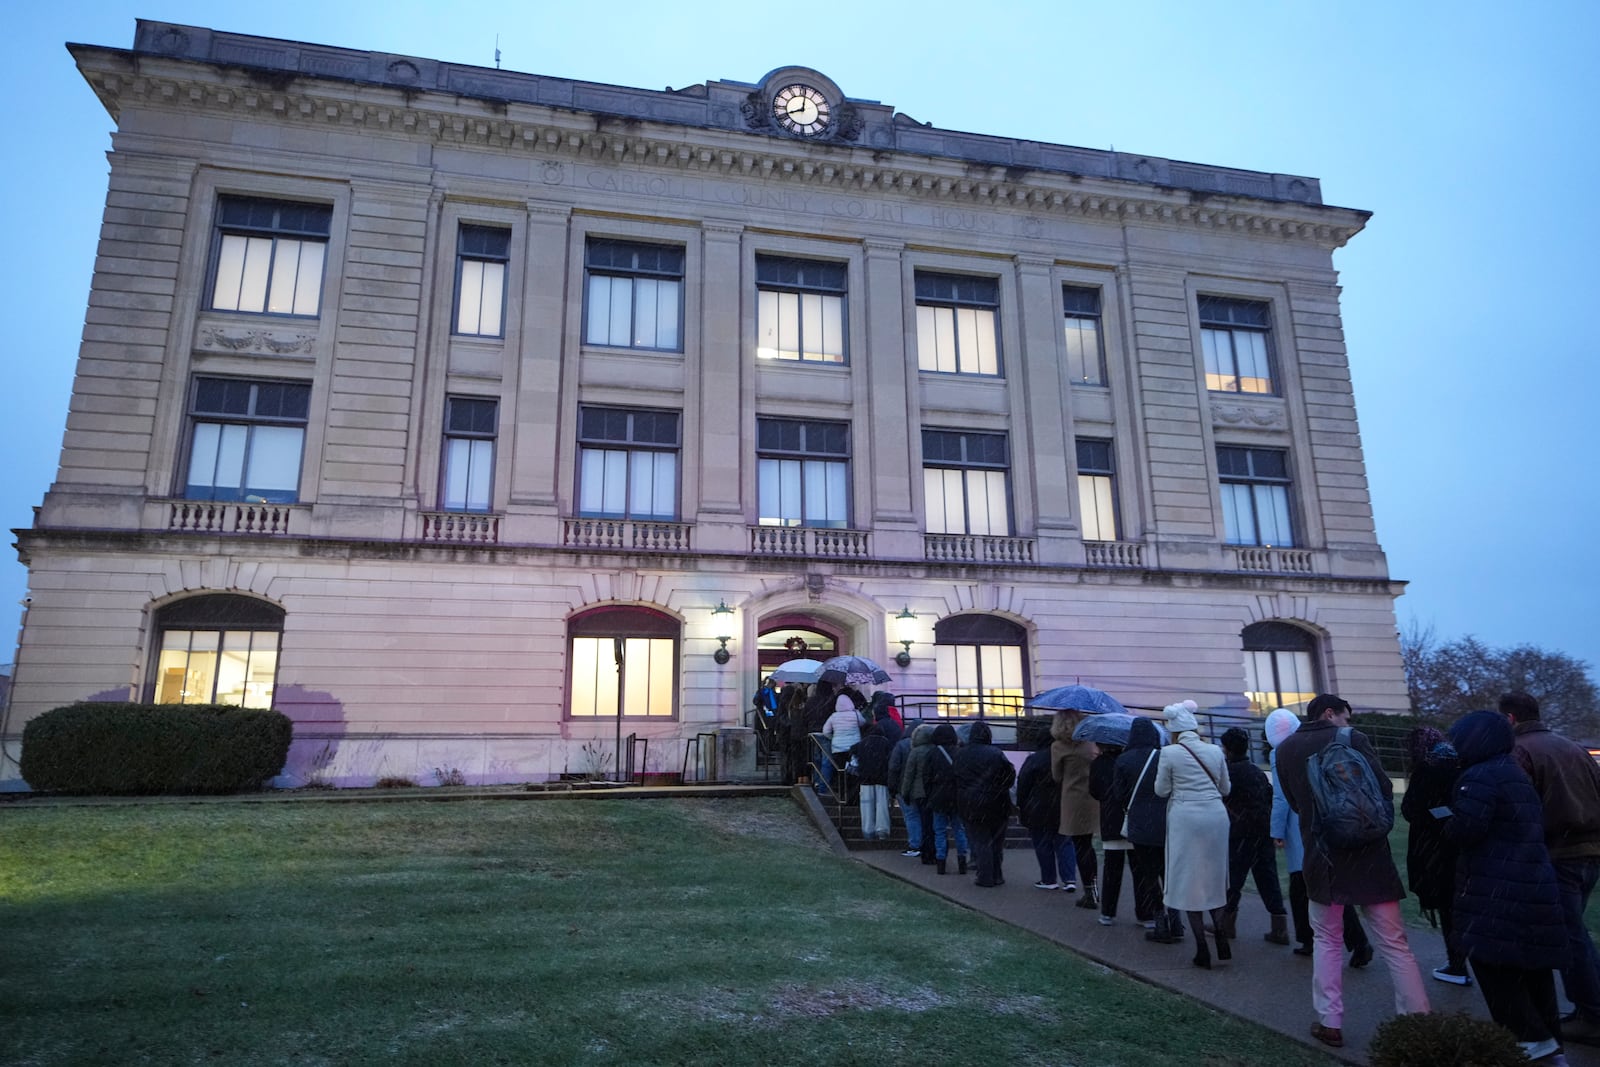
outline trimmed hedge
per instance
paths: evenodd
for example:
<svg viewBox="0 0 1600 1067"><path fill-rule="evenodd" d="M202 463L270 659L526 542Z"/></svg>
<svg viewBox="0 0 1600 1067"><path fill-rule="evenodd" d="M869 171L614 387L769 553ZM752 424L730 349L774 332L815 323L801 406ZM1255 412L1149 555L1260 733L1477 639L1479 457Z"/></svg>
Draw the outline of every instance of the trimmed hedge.
<svg viewBox="0 0 1600 1067"><path fill-rule="evenodd" d="M1529 1061L1511 1032L1491 1022L1461 1013L1434 1012L1401 1015L1391 1018L1379 1026L1368 1049L1371 1067L1514 1067Z"/></svg>
<svg viewBox="0 0 1600 1067"><path fill-rule="evenodd" d="M122 795L231 793L258 789L284 767L292 735L292 722L278 711L223 705L154 705L110 702L76 704L51 710L26 723L23 734L21 774L35 791Z"/></svg>

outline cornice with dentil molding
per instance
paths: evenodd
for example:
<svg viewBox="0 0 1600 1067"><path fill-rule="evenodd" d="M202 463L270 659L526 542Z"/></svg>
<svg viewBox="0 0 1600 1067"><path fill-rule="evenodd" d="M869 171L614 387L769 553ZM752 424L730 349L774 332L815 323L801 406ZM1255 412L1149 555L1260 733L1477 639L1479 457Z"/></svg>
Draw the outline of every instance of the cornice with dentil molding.
<svg viewBox="0 0 1600 1067"><path fill-rule="evenodd" d="M1243 196L1137 186L1127 182L1033 169L1024 181L1014 180L1015 169L846 146L752 138L732 131L654 125L646 121L619 118L518 103L502 105L499 114L465 113L467 102L438 93L350 87L333 82L316 83L328 93L272 88L251 82L239 72L217 72L214 78L181 77L178 71L209 70L170 64L167 74L141 70L84 69L85 76L113 117L128 105L168 110L239 114L285 122L313 123L454 144L530 152L543 157L795 182L863 195L878 191L999 210L1012 209L1105 221L1189 226L1265 238L1307 241L1332 250L1342 246L1365 225L1366 213L1344 208L1251 199Z"/></svg>

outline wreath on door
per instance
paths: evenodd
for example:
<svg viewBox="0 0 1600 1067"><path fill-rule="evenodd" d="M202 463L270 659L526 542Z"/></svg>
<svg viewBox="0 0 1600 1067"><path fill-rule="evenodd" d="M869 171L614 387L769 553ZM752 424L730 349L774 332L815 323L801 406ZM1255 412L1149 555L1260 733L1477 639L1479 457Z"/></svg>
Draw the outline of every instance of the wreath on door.
<svg viewBox="0 0 1600 1067"><path fill-rule="evenodd" d="M793 636L784 642L784 648L791 653L796 654L802 653L808 650L808 644L804 639L798 636Z"/></svg>

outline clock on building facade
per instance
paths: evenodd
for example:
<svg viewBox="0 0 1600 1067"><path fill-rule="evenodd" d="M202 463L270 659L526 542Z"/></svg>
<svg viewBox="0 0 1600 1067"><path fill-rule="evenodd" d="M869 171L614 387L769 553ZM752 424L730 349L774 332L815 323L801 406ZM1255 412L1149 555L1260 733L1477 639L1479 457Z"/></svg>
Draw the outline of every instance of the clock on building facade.
<svg viewBox="0 0 1600 1067"><path fill-rule="evenodd" d="M774 94L772 108L774 119L781 128L798 136L807 137L817 137L827 132L832 123L832 105L826 96L816 88L803 83L795 83L781 88Z"/></svg>

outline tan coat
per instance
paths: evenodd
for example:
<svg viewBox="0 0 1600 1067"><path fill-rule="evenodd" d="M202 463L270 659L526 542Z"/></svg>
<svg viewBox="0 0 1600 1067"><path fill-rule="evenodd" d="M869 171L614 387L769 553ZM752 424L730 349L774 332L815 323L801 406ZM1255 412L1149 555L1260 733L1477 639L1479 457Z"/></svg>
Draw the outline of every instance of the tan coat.
<svg viewBox="0 0 1600 1067"><path fill-rule="evenodd" d="M1060 786L1061 806L1059 833L1068 836L1094 835L1100 828L1099 804L1089 794L1089 771L1091 762L1099 749L1092 742L1071 740L1071 731L1076 726L1075 718L1058 714L1052 724L1051 775Z"/></svg>

